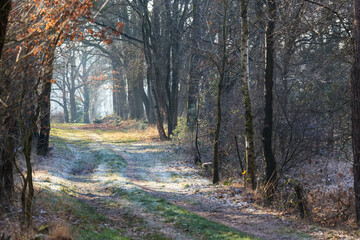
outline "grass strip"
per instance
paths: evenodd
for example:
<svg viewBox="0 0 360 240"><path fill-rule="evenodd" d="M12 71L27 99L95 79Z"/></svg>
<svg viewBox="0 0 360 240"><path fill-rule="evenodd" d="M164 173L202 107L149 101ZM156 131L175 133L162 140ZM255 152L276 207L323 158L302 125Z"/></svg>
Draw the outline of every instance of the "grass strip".
<svg viewBox="0 0 360 240"><path fill-rule="evenodd" d="M174 226L178 229L183 231L184 233L193 237L196 239L213 240L248 240L259 239L247 234L243 233L234 229L219 223L214 222L189 211L184 208L171 203L164 199L156 197L146 192L140 190L128 191L121 189L114 189L115 193L124 197L142 207L145 211L156 214L162 218L164 222Z"/></svg>

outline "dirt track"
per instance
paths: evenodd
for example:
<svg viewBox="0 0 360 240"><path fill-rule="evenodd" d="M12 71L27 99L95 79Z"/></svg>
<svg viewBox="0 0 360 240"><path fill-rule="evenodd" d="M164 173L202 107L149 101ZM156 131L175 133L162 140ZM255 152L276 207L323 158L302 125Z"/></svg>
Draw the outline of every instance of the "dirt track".
<svg viewBox="0 0 360 240"><path fill-rule="evenodd" d="M255 208L251 203L243 201L240 194L235 193L231 196L221 195L214 199L213 195L222 187L214 186L207 180L201 177L191 164L185 162L181 154L175 152L174 147L170 143L150 142L140 142L124 144L109 143L92 131L80 130L93 141L86 147L71 143L72 139L66 143L67 147L77 159L89 159L89 150L110 151L114 154L119 156L126 161L127 166L120 171L113 169L112 165L105 161L101 161L95 168L85 167L85 169L70 158L64 158L54 150L55 153L48 164L39 166L37 171L42 172L36 179L39 183L58 190L60 185L64 185L68 187L75 186L76 195L88 203L110 219L109 227L124 226L123 214L128 214L145 220L147 226L171 239L192 239L185 229L180 229L167 221L156 211L147 208L132 198L124 198L118 194L119 189L130 192L140 190L158 198L165 199L172 203L185 208L192 212L216 222L223 224L262 239L327 239L327 230L304 224L286 218L277 213ZM141 233L132 232L128 229L127 234L140 238ZM45 179L52 179L49 181L42 181Z"/></svg>

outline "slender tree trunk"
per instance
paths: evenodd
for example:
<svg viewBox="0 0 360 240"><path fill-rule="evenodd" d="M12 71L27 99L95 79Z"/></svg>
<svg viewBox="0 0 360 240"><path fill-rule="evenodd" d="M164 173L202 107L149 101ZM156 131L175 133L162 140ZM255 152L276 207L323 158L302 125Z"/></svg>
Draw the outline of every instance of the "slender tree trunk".
<svg viewBox="0 0 360 240"><path fill-rule="evenodd" d="M15 141L16 135L15 127L16 121L10 116L16 113L10 113L4 122L3 126L7 129L4 135L3 140L4 145L1 152L0 165L0 204L3 206L8 206L13 196L14 189L13 168L15 160L15 151L16 145Z"/></svg>
<svg viewBox="0 0 360 240"><path fill-rule="evenodd" d="M89 70L87 66L88 60L88 53L84 53L82 57L82 75L83 93L83 98L84 96L83 104L83 115L84 123L90 123L90 117L89 113L90 103L90 94L88 78Z"/></svg>
<svg viewBox="0 0 360 240"><path fill-rule="evenodd" d="M142 119L144 116L144 110L143 103L140 91L140 88L138 83L141 82L142 84L142 77L140 76L135 76L137 77L136 82L133 88L135 104L135 118L138 120Z"/></svg>
<svg viewBox="0 0 360 240"><path fill-rule="evenodd" d="M13 166L15 159L15 140L14 136L15 132L15 122L13 118L14 115L7 116L7 119L4 120L4 125L1 127L6 127L8 132L4 135L2 144L4 145L0 152L0 204L4 206L9 202L8 200L12 198L14 189L13 187L14 183L13 176ZM2 0L0 4L0 59L2 55L2 50L5 43L6 31L8 23L8 19L11 8L12 1L8 0Z"/></svg>
<svg viewBox="0 0 360 240"><path fill-rule="evenodd" d="M173 39L172 50L172 78L171 93L169 96L169 113L171 120L171 125L170 123L168 124L172 127L170 129L168 125L168 134L169 136L174 133L173 132L177 125L178 110L178 106L179 84L179 67L180 69L179 60L179 44L176 39ZM172 38L176 38L176 34L175 36L172 36Z"/></svg>
<svg viewBox="0 0 360 240"><path fill-rule="evenodd" d="M69 123L69 115L66 96L65 90L64 90L62 99L63 101L64 117L64 119L65 123Z"/></svg>
<svg viewBox="0 0 360 240"><path fill-rule="evenodd" d="M217 97L217 118L215 132L214 138L213 163L213 172L214 170L213 177L213 183L215 184L219 182L220 178L219 173L220 169L219 158L219 142L221 126L221 102L222 88L224 76L224 73L220 73L220 78L218 83L217 92L218 96Z"/></svg>
<svg viewBox="0 0 360 240"><path fill-rule="evenodd" d="M90 103L90 95L89 90L87 85L85 83L84 88L84 123L90 123L89 111Z"/></svg>
<svg viewBox="0 0 360 240"><path fill-rule="evenodd" d="M226 55L227 33L226 29L227 11L227 0L223 0L223 12L224 12L222 28L222 56L221 65L219 68L220 80L219 78L217 89L217 118L214 138L213 159L213 184L219 183L220 178L219 174L220 176L219 149L219 142L221 126L221 99L224 77L225 79L225 70L227 58Z"/></svg>
<svg viewBox="0 0 360 240"><path fill-rule="evenodd" d="M0 5L0 59L2 55L2 50L5 43L6 31L8 23L8 19L11 8L12 1L10 0L1 0Z"/></svg>
<svg viewBox="0 0 360 240"><path fill-rule="evenodd" d="M128 80L128 102L130 117L130 119L135 119L136 111L134 91L134 87L132 85L131 81Z"/></svg>
<svg viewBox="0 0 360 240"><path fill-rule="evenodd" d="M75 93L76 89L75 82L77 75L75 59L75 52L74 55L72 59L71 60L70 82L69 96L70 110L70 115L71 113L70 120L72 122L76 122L77 120L77 108L76 104Z"/></svg>
<svg viewBox="0 0 360 240"><path fill-rule="evenodd" d="M245 131L246 135L245 139L246 155L246 170L245 179L247 184L249 188L255 189L255 162L254 139L253 116L252 111L251 101L249 87L249 81L247 71L247 63L248 55L247 57L248 48L248 44L247 46L249 31L248 31L247 8L247 0L241 0L241 16L242 28L241 51L241 76L243 84L242 90L243 94L245 111Z"/></svg>
<svg viewBox="0 0 360 240"><path fill-rule="evenodd" d="M118 116L119 116L123 119L127 118L126 113L126 85L125 80L121 71L120 66L121 64L117 61L119 60L112 59L113 77L113 103L114 113Z"/></svg>
<svg viewBox="0 0 360 240"><path fill-rule="evenodd" d="M75 95L75 87L73 82L72 86L72 90L71 88L69 92L70 108L70 112L71 116L70 117L70 121L74 123L75 122L77 121L77 111ZM72 79L71 81L73 81Z"/></svg>
<svg viewBox="0 0 360 240"><path fill-rule="evenodd" d="M43 91L44 95L42 99L40 99L40 104L41 108L40 113L40 131L38 140L37 145L37 154L40 155L44 156L48 153L49 149L49 145L50 125L50 104L51 86L51 79L45 78L48 79L43 82Z"/></svg>
<svg viewBox="0 0 360 240"><path fill-rule="evenodd" d="M150 104L149 99L145 92L144 87L144 83L142 77L138 82L139 95L141 99L143 104L144 104L145 108L146 115L149 123L153 123L152 120L151 112L150 108Z"/></svg>
<svg viewBox="0 0 360 240"><path fill-rule="evenodd" d="M169 25L171 26L170 36L171 40L171 52L170 50L171 58L171 87L168 95L169 103L169 110L168 115L170 116L171 122L168 122L168 134L169 136L173 134L173 130L177 127L178 108L179 88L179 80L180 62L182 58L180 51L180 45L179 38L181 34L178 29L174 21L175 20L171 21L171 14L169 14L168 17L170 21ZM174 18L177 19L178 10L176 5L174 2L173 8Z"/></svg>
<svg viewBox="0 0 360 240"><path fill-rule="evenodd" d="M32 206L34 194L33 177L33 173L31 160L31 156L32 142L33 136L32 132L35 125L36 117L35 117L32 122L30 129L22 130L24 131L24 135L23 144L24 148L23 152L25 157L26 167L26 175L24 183L23 190L21 193L22 206L26 221L30 225L32 221Z"/></svg>
<svg viewBox="0 0 360 240"><path fill-rule="evenodd" d="M154 85L157 83L152 83L154 82L150 80L150 86L153 98L153 101L155 105L154 107L155 109L155 114L158 132L159 132L160 140L165 141L163 140L168 140L168 138L165 132L163 122L163 114L165 114L164 108L162 111L160 106L161 102L159 99L162 97L157 94L160 90L159 88L157 92ZM152 69L151 66L150 69ZM157 78L156 75L155 78Z"/></svg>
<svg viewBox="0 0 360 240"><path fill-rule="evenodd" d="M272 149L273 118L273 82L274 60L274 44L275 40L274 36L276 17L276 4L275 0L267 0L269 16L268 25L266 30L265 43L265 79L264 83L265 101L265 111L264 126L262 134L263 136L263 143L265 163L266 179L266 196L268 200L271 200L272 195L274 192L276 185L277 174L275 157L274 157Z"/></svg>
<svg viewBox="0 0 360 240"><path fill-rule="evenodd" d="M352 121L352 135L353 157L354 186L355 198L356 223L360 226L360 0L354 0L354 17L355 17L353 26L354 28L354 33L353 37L354 45L354 59L351 77L351 99Z"/></svg>
<svg viewBox="0 0 360 240"><path fill-rule="evenodd" d="M189 74L188 90L187 101L187 126L191 129L189 130L194 130L196 119L195 120L196 114L195 112L196 110L198 87L201 77L201 71L198 69L200 60L199 54L197 51L197 47L198 41L197 37L199 36L200 26L200 0L193 0L193 19L191 35L191 50Z"/></svg>
<svg viewBox="0 0 360 240"><path fill-rule="evenodd" d="M156 119L154 110L155 108L151 92L151 88L150 77L148 73L147 74L147 87L148 85L147 93L148 91L147 95L149 102L149 109L148 120L150 124L154 124L156 123ZM148 70L147 72L149 72Z"/></svg>
<svg viewBox="0 0 360 240"><path fill-rule="evenodd" d="M151 36L158 34L156 32L154 33L151 32L151 25L150 20L148 15L147 2L149 1L145 1L143 5L144 14L143 18L142 27L142 32L144 47L144 52L147 65L148 88L150 89L153 100L154 107L157 127L161 141L169 139L168 138L165 132L163 124L163 118L161 109L162 103L161 98L162 100L161 91L161 85L159 73L160 70L154 66L152 48L150 44L150 40ZM158 15L154 13L154 17L158 17ZM154 11L158 9L154 6ZM158 40L159 38L154 37Z"/></svg>
<svg viewBox="0 0 360 240"><path fill-rule="evenodd" d="M50 51L46 64L45 75L44 73L42 94L39 100L40 108L40 132L37 144L37 154L45 156L48 153L49 149L50 124L50 110L51 106L50 104L51 86L51 82L53 71L53 65L55 53L55 46Z"/></svg>
<svg viewBox="0 0 360 240"><path fill-rule="evenodd" d="M113 91L112 89L113 97L113 112L116 116L120 116L120 109L119 96L118 96L120 91L119 88L120 84L118 70L114 63L112 64L113 68Z"/></svg>
<svg viewBox="0 0 360 240"><path fill-rule="evenodd" d="M194 54L191 59L190 68L187 96L186 120L188 128L193 131L196 123L196 118L195 120L196 114L197 97L198 91L198 85L201 77L199 73L201 72L197 69L199 61L199 57L195 54Z"/></svg>

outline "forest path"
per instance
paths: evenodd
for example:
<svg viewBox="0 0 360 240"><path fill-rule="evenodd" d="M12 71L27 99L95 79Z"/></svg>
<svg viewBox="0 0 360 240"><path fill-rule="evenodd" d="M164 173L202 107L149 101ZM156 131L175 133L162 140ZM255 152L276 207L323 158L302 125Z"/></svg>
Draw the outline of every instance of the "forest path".
<svg viewBox="0 0 360 240"><path fill-rule="evenodd" d="M69 193L91 206L105 217L104 227L110 229L119 229L132 239L254 239L241 233L245 232L261 239L326 239L323 230L292 221L267 211L253 208L251 204L242 200L240 195L234 194L238 204L233 204L225 199L212 197L221 187L212 185L208 180L203 178L192 166L181 159L181 155L171 143L154 141L134 142L119 142L109 141L102 131L90 129L80 129L76 127L64 127L53 130L54 155L47 165L42 167L46 172L37 181L58 191L60 186L67 187Z"/></svg>

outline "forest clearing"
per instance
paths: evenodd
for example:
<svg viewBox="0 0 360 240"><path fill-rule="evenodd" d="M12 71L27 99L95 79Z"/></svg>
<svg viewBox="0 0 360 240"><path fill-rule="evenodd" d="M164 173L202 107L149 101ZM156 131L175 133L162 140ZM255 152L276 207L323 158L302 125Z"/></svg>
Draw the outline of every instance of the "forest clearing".
<svg viewBox="0 0 360 240"><path fill-rule="evenodd" d="M234 189L245 191L245 187L238 183L223 184L215 186L201 174L201 169L185 158L188 154L182 152L176 144L169 142L160 142L155 129L139 130L138 124L129 123L130 129L123 131L106 130L107 128L90 127L83 124L56 124L52 127L51 152L47 157L40 157L34 160L34 183L37 187L34 199L34 228L27 233L21 232L16 213L6 220L0 221L0 232L5 232L16 238L22 235L31 239L44 239L48 236L52 239L259 239L356 239L360 236L357 231L342 231L302 222L296 219L295 215L272 209L263 208L247 198L247 194L240 191L232 195Z"/></svg>

